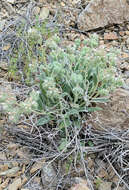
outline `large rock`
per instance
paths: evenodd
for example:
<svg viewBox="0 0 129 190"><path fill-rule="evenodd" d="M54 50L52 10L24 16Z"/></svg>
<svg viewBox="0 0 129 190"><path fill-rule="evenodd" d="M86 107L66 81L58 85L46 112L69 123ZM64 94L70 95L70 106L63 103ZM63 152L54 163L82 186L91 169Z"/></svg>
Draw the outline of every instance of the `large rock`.
<svg viewBox="0 0 129 190"><path fill-rule="evenodd" d="M101 111L97 111L93 113L92 114L91 121L89 121L89 125L90 123L94 128L99 129L106 129L121 130L125 130L129 129L129 90L118 88L120 89L117 89L111 94L110 101L104 105L105 104L98 104L97 106L102 108L102 110Z"/></svg>
<svg viewBox="0 0 129 190"><path fill-rule="evenodd" d="M125 21L129 21L129 5L128 5L126 0L91 0L82 13L79 15L77 23L80 30L87 31L110 25L113 24L119 24Z"/></svg>

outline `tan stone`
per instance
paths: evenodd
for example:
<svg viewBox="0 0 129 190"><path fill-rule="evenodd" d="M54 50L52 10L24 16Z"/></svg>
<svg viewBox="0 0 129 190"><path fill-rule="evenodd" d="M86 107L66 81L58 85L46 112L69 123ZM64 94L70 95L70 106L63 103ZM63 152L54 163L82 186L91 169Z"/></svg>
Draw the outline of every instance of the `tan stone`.
<svg viewBox="0 0 129 190"><path fill-rule="evenodd" d="M91 0L90 2L82 12L79 16L77 22L78 28L83 31L93 30L94 29L107 26L113 24L119 24L129 20L129 6L126 1L127 0Z"/></svg>
<svg viewBox="0 0 129 190"><path fill-rule="evenodd" d="M10 142L7 146L9 150L16 150L18 147L18 145L14 143Z"/></svg>
<svg viewBox="0 0 129 190"><path fill-rule="evenodd" d="M19 178L15 180L14 179L13 183L8 186L8 190L18 190L21 186L21 178Z"/></svg>
<svg viewBox="0 0 129 190"><path fill-rule="evenodd" d="M129 25L127 25L127 29L129 30Z"/></svg>
<svg viewBox="0 0 129 190"><path fill-rule="evenodd" d="M64 2L60 1L62 2L60 3L62 7L65 7L66 6Z"/></svg>
<svg viewBox="0 0 129 190"><path fill-rule="evenodd" d="M125 32L123 31L121 31L119 32L120 36L124 36L125 34Z"/></svg>
<svg viewBox="0 0 129 190"><path fill-rule="evenodd" d="M118 45L118 41L114 40L112 41L112 45L117 47Z"/></svg>
<svg viewBox="0 0 129 190"><path fill-rule="evenodd" d="M4 51L6 51L10 49L12 47L10 46L12 45L8 44L2 47L3 52Z"/></svg>
<svg viewBox="0 0 129 190"><path fill-rule="evenodd" d="M46 20L44 19L48 18L49 14L49 9L47 7L43 7L40 12L39 18L43 20Z"/></svg>
<svg viewBox="0 0 129 190"><path fill-rule="evenodd" d="M129 31L125 31L126 35L129 36Z"/></svg>
<svg viewBox="0 0 129 190"><path fill-rule="evenodd" d="M128 58L129 58L129 54L124 52L123 52L121 56L121 57L125 59Z"/></svg>
<svg viewBox="0 0 129 190"><path fill-rule="evenodd" d="M126 44L129 45L129 36L126 41Z"/></svg>
<svg viewBox="0 0 129 190"><path fill-rule="evenodd" d="M2 164L4 165L0 165L0 171L4 172L4 171L8 170L8 164Z"/></svg>
<svg viewBox="0 0 129 190"><path fill-rule="evenodd" d="M104 40L100 40L99 44L100 42L100 45L104 45Z"/></svg>
<svg viewBox="0 0 129 190"><path fill-rule="evenodd" d="M109 33L105 33L104 36L104 40L117 40L118 38L117 34L115 32L111 32Z"/></svg>

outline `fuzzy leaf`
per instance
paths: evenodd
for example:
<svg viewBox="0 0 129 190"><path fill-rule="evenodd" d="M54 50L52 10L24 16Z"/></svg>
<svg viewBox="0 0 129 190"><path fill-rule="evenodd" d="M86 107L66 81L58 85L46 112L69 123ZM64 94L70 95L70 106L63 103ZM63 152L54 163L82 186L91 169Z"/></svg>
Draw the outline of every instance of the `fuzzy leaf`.
<svg viewBox="0 0 129 190"><path fill-rule="evenodd" d="M91 107L87 108L88 113L89 112L100 111L103 109L99 107Z"/></svg>
<svg viewBox="0 0 129 190"><path fill-rule="evenodd" d="M93 99L89 102L95 102L98 103L96 102L103 103L108 102L110 100L107 98L91 98Z"/></svg>
<svg viewBox="0 0 129 190"><path fill-rule="evenodd" d="M37 126L43 125L49 123L51 119L50 120L49 116L45 116L41 118L37 121Z"/></svg>
<svg viewBox="0 0 129 190"><path fill-rule="evenodd" d="M67 143L68 143L66 138L62 138L61 140L61 144L59 146L59 150L61 151L66 148ZM65 151L66 151L66 150L65 149Z"/></svg>

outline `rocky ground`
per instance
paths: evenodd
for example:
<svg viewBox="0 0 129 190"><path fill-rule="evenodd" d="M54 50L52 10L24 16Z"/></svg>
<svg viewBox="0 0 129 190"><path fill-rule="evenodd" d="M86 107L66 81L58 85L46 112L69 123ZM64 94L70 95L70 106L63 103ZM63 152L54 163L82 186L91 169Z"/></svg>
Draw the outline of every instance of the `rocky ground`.
<svg viewBox="0 0 129 190"><path fill-rule="evenodd" d="M88 29L84 28L85 24L79 23L80 16L85 17L82 13L87 5L89 5L90 0L67 0L62 1L58 0L39 0L35 1L25 0L2 0L0 6L0 41L2 41L2 47L0 44L0 56L1 60L0 65L0 95L5 91L8 95L8 101L17 97L11 85L15 85L16 81L12 82L8 81L6 76L9 63L3 62L2 57L7 55L10 51L11 45L11 39L4 40L8 28L10 32L14 32L11 27L15 21L21 19L27 15L28 22L30 19L30 13L32 13L34 19L38 15L41 20L47 18L49 19L51 26L53 23L59 27L60 35L62 39L62 43L66 45L72 43L76 38L80 38L82 40L88 38L91 33L97 33L99 36L99 47L103 49L106 53L112 46L122 51L121 52L117 60L118 72L123 78L125 82L123 87L117 90L110 95L110 102L109 102L102 106L103 110L89 115L86 125L86 133L89 134L87 138L95 139L97 147L94 152L91 148L84 158L84 162L87 166L87 168L80 165L75 169L71 168L72 162L68 171L66 171L66 163L65 159L59 160L54 158L50 162L48 166L46 166L46 158L41 156L37 157L32 151L30 154L31 145L28 149L26 146L19 145L18 142L22 144L18 135L16 135L18 132L24 135L23 141L26 141L31 131L28 128L28 121L18 125L17 132L13 131L16 138L14 143L12 133L10 136L7 131L11 131L13 126L7 126L8 124L6 115L1 114L3 108L0 103L0 139L1 143L0 148L0 190L19 190L32 190L49 189L53 190L57 189L82 190L88 190L92 189L99 190L125 190L129 189L129 167L128 163L129 159L129 143L128 139L129 135L128 128L129 130L129 16L126 21L122 21L111 23L108 27L105 20L102 25L93 26ZM106 144L106 138L112 142L112 147L116 142L116 147L112 150ZM110 149L108 154L104 151L102 146L100 147L98 142L105 143L106 150ZM19 90L21 97L23 92ZM25 92L29 89L23 88ZM129 14L128 9L126 9L127 13ZM19 86L17 89L21 89ZM115 166L114 164L119 163ZM4 130L5 128L9 130Z"/></svg>

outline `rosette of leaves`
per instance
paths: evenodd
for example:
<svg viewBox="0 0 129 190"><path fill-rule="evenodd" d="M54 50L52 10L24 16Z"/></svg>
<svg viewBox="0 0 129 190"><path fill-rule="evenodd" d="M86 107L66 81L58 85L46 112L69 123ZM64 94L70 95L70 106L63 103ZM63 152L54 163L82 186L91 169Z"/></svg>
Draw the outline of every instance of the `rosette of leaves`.
<svg viewBox="0 0 129 190"><path fill-rule="evenodd" d="M82 42L80 40L76 40L73 46L64 47L60 47L58 37L52 37L51 42L54 46L46 42L47 45L51 52L48 57L48 63L40 66L40 91L38 99L38 110L44 113L44 115L39 121L37 125L42 125L48 123L52 120L57 125L65 128L68 127L77 120L77 121L81 121L81 117L83 113L93 111L101 109L93 105L93 103L103 103L107 101L107 97L111 91L115 89L118 86L122 85L122 81L120 78L116 78L116 67L115 62L116 52L112 49L108 54L103 52L102 50L98 49L98 35L92 35L91 38Z"/></svg>

